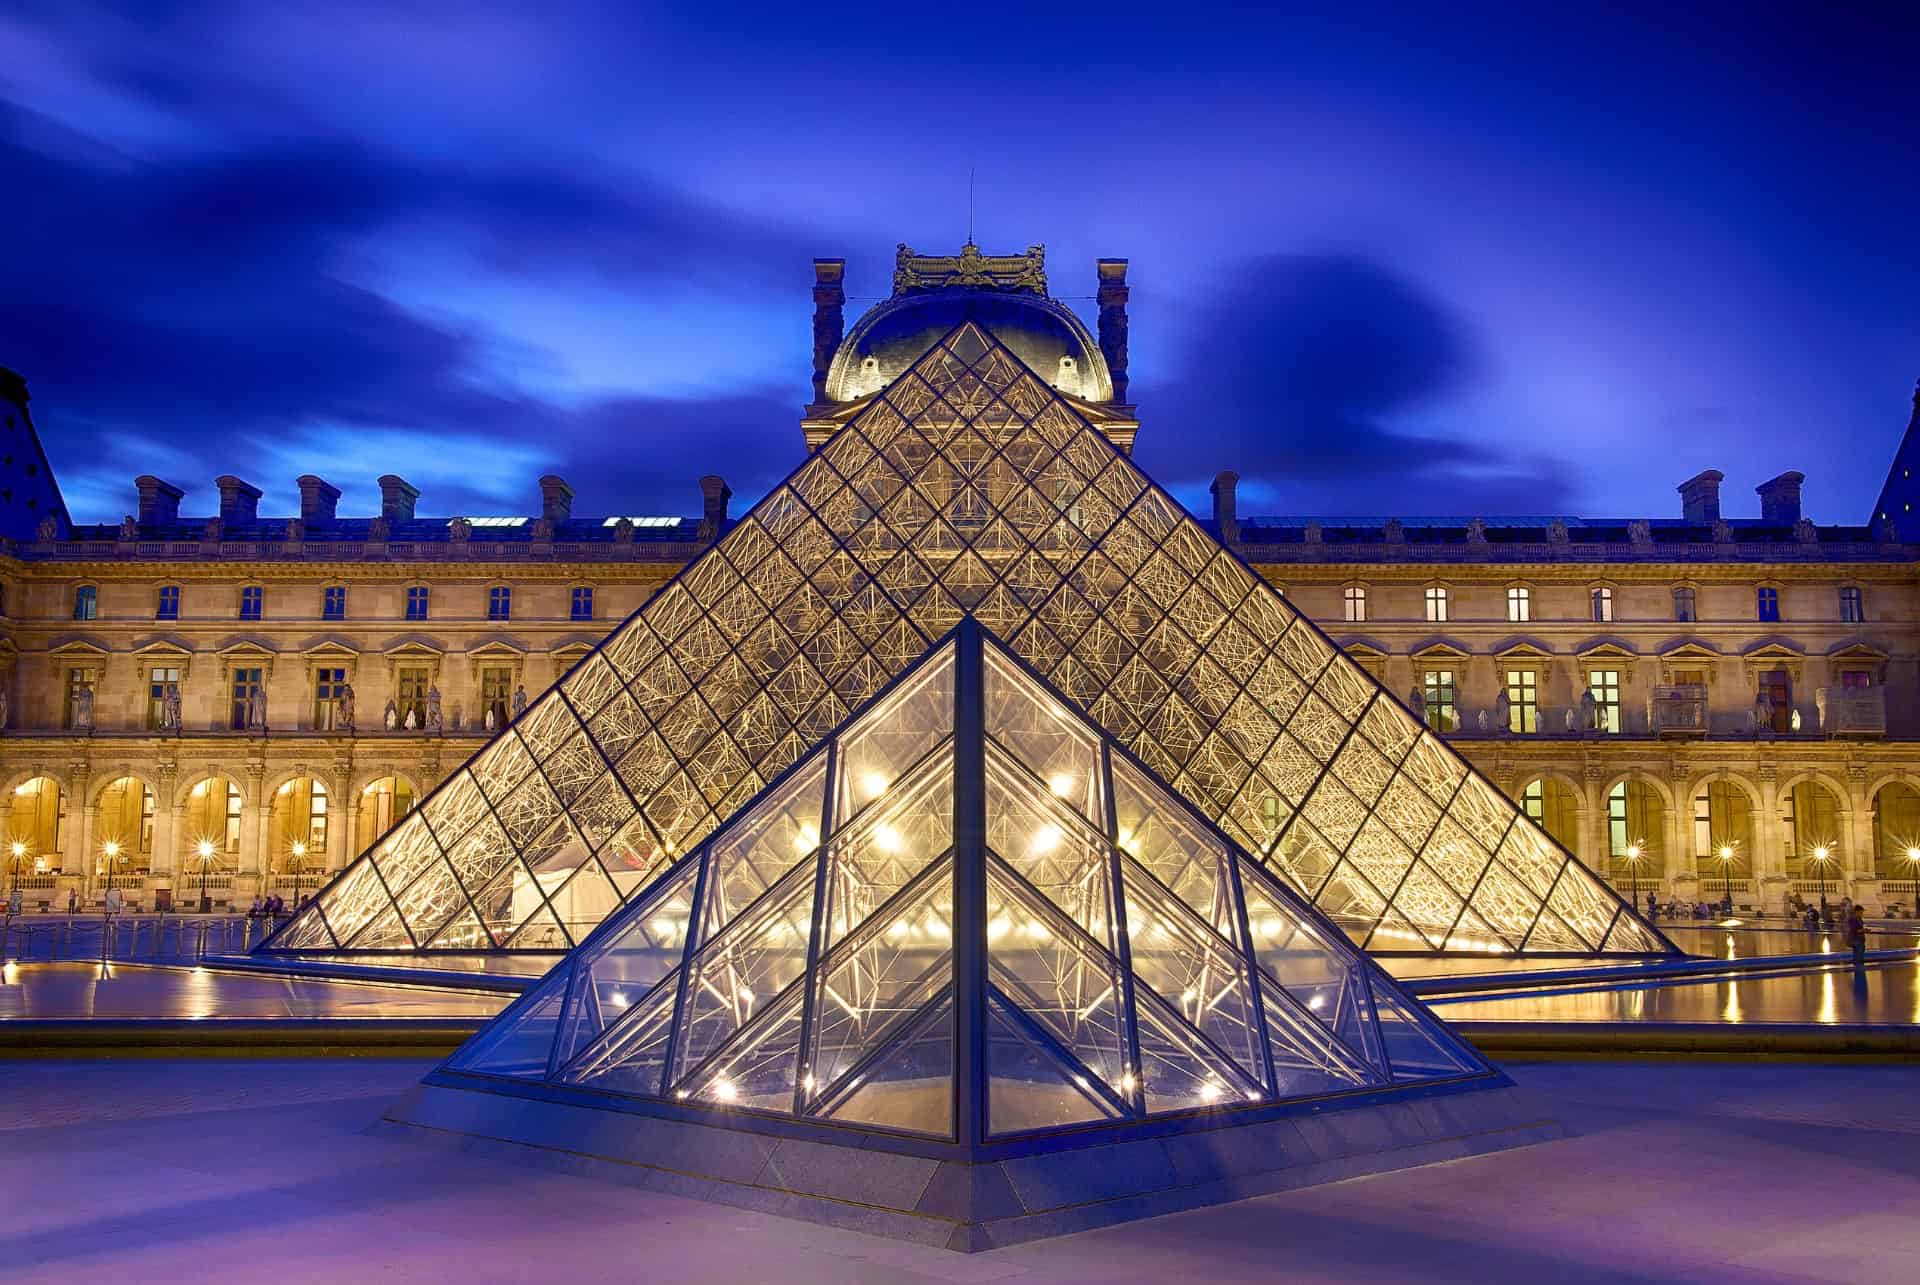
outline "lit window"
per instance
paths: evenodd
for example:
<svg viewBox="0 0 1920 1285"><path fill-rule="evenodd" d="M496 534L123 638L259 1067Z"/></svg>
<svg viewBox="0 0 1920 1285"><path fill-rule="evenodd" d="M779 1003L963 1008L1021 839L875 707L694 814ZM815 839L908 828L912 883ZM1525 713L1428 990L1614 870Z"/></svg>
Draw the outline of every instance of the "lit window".
<svg viewBox="0 0 1920 1285"><path fill-rule="evenodd" d="M1428 725L1436 731L1444 732L1457 730L1457 718L1455 678L1452 670L1426 670L1423 676L1423 690Z"/></svg>
<svg viewBox="0 0 1920 1285"><path fill-rule="evenodd" d="M177 620L180 614L181 588L176 585L166 585L159 588L156 610L156 620Z"/></svg>
<svg viewBox="0 0 1920 1285"><path fill-rule="evenodd" d="M1872 676L1870 671L1862 669L1847 669L1839 674L1841 688L1846 691L1855 692L1869 690L1872 686Z"/></svg>
<svg viewBox="0 0 1920 1285"><path fill-rule="evenodd" d="M429 590L427 586L411 586L406 589L405 610L405 618L409 620L428 620Z"/></svg>
<svg viewBox="0 0 1920 1285"><path fill-rule="evenodd" d="M1344 591L1344 619L1348 622L1364 622L1367 618L1367 589L1359 586L1349 586Z"/></svg>
<svg viewBox="0 0 1920 1285"><path fill-rule="evenodd" d="M1608 793L1608 838L1610 855L1616 859L1624 857L1630 842L1627 788L1627 783L1623 781L1614 785Z"/></svg>
<svg viewBox="0 0 1920 1285"><path fill-rule="evenodd" d="M1619 734L1622 729L1621 692L1620 672L1616 670L1596 670L1589 673L1589 687L1595 699L1595 718L1596 730L1611 734Z"/></svg>
<svg viewBox="0 0 1920 1285"><path fill-rule="evenodd" d="M426 697L432 685L432 672L428 667L399 667L396 676L396 714L397 726L409 730L424 727L426 718ZM412 722L409 728L408 720L411 715Z"/></svg>
<svg viewBox="0 0 1920 1285"><path fill-rule="evenodd" d="M511 616L511 588L506 586L496 586L489 589L488 596L487 619L492 620L508 620Z"/></svg>
<svg viewBox="0 0 1920 1285"><path fill-rule="evenodd" d="M1756 590L1756 608L1757 620L1761 622L1778 622L1780 618L1778 589L1770 587L1761 587Z"/></svg>
<svg viewBox="0 0 1920 1285"><path fill-rule="evenodd" d="M1510 622L1530 622L1530 589L1525 587L1508 587L1507 595L1508 618Z"/></svg>
<svg viewBox="0 0 1920 1285"><path fill-rule="evenodd" d="M1674 620L1681 622L1691 622L1697 620L1696 601L1696 591L1692 587L1680 586L1673 589L1672 594L1673 598Z"/></svg>
<svg viewBox="0 0 1920 1285"><path fill-rule="evenodd" d="M248 711L253 694L263 688L264 670L258 667L240 667L231 670L230 687L230 726L235 730L245 730L248 725Z"/></svg>
<svg viewBox="0 0 1920 1285"><path fill-rule="evenodd" d="M1430 587L1425 590L1426 618L1428 622L1446 622L1448 618L1448 590L1443 587Z"/></svg>
<svg viewBox="0 0 1920 1285"><path fill-rule="evenodd" d="M97 618L97 587L90 585L82 585L75 589L72 619L90 621Z"/></svg>
<svg viewBox="0 0 1920 1285"><path fill-rule="evenodd" d="M241 589L239 615L241 620L257 620L262 619L264 592L261 586L248 586Z"/></svg>
<svg viewBox="0 0 1920 1285"><path fill-rule="evenodd" d="M343 586L329 586L323 589L323 620L344 620L346 616L347 589Z"/></svg>
<svg viewBox="0 0 1920 1285"><path fill-rule="evenodd" d="M572 590L570 618L575 621L585 621L593 619L594 611L594 590L590 587L577 587Z"/></svg>
<svg viewBox="0 0 1920 1285"><path fill-rule="evenodd" d="M1538 729L1538 670L1515 670L1507 671L1506 686L1509 703L1507 730L1513 733L1535 733Z"/></svg>
<svg viewBox="0 0 1920 1285"><path fill-rule="evenodd" d="M314 671L313 729L319 731L331 731L337 728L339 721L339 708L347 681L345 668L323 667Z"/></svg>
<svg viewBox="0 0 1920 1285"><path fill-rule="evenodd" d="M155 667L150 670L149 687L149 698L146 725L149 730L160 730L165 724L167 696L177 689L181 679L181 670L176 667Z"/></svg>
<svg viewBox="0 0 1920 1285"><path fill-rule="evenodd" d="M1614 619L1613 610L1613 590L1608 587L1597 587L1591 591L1591 619L1596 622L1610 622Z"/></svg>
<svg viewBox="0 0 1920 1285"><path fill-rule="evenodd" d="M76 712L82 690L91 691L94 687L97 675L93 668L74 668L68 670L64 707L64 725L69 728L74 727Z"/></svg>
<svg viewBox="0 0 1920 1285"><path fill-rule="evenodd" d="M482 715L483 723L488 712L493 715L492 727L496 729L506 726L509 719L511 693L513 685L513 669L508 666L487 666L480 670Z"/></svg>
<svg viewBox="0 0 1920 1285"><path fill-rule="evenodd" d="M1860 623L1864 621L1864 612L1863 591L1858 586L1845 586L1840 589L1840 613L1842 621L1848 623Z"/></svg>

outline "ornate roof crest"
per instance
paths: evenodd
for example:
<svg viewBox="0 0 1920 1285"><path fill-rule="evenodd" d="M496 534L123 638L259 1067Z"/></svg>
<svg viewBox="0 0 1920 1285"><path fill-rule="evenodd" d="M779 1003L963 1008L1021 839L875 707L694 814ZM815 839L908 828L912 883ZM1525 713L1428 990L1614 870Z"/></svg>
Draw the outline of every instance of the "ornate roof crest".
<svg viewBox="0 0 1920 1285"><path fill-rule="evenodd" d="M986 256L970 240L957 256L922 256L904 243L898 244L893 287L893 296L952 287L1029 292L1045 297L1047 293L1043 244L1031 245L1022 255Z"/></svg>

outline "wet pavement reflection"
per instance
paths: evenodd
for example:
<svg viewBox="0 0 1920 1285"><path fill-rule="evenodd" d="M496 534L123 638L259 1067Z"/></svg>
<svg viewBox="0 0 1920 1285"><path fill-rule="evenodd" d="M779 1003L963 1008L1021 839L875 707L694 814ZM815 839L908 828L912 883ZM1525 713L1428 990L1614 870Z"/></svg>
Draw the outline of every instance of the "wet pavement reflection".
<svg viewBox="0 0 1920 1285"><path fill-rule="evenodd" d="M492 1016L509 1002L512 996L445 989L217 972L212 970L117 964L29 962L0 965L0 1018L132 1020L317 1018L334 1019L395 1019Z"/></svg>
<svg viewBox="0 0 1920 1285"><path fill-rule="evenodd" d="M1501 996L1427 1000L1442 1019L1455 1022L1638 1022L1859 1025L1900 1025L1920 1023L1920 962L1902 960L1856 970L1847 962L1811 966L1802 972L1695 981L1625 982Z"/></svg>

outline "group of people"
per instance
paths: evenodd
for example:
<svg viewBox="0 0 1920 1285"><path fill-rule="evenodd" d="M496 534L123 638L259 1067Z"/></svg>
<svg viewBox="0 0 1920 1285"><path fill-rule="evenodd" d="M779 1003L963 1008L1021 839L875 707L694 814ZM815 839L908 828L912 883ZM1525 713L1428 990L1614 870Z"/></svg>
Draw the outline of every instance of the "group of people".
<svg viewBox="0 0 1920 1285"><path fill-rule="evenodd" d="M270 894L264 898L256 897L247 913L249 919L266 918L270 920L277 920L285 916L287 909L284 899L278 894Z"/></svg>

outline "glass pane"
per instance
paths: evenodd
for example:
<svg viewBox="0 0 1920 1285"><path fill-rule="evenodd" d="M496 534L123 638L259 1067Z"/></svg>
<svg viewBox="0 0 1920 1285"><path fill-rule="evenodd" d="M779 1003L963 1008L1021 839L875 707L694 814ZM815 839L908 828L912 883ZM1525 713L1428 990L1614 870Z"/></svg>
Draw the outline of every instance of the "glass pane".
<svg viewBox="0 0 1920 1285"><path fill-rule="evenodd" d="M1041 689L993 646L985 648L984 687L986 731L1029 769L1057 797L1070 803L1097 829L1105 829L1104 810L1100 805L1098 744L1082 722Z"/></svg>
<svg viewBox="0 0 1920 1285"><path fill-rule="evenodd" d="M876 799L951 731L953 724L953 654L951 649L904 683L839 739L839 780L837 817L845 821Z"/></svg>
<svg viewBox="0 0 1920 1285"><path fill-rule="evenodd" d="M1136 989L1136 1017L1141 1063L1141 1084L1148 1114L1195 1108L1232 1105L1261 1100L1265 1095L1260 1085L1198 1039L1179 1017L1161 1005L1154 995Z"/></svg>
<svg viewBox="0 0 1920 1285"><path fill-rule="evenodd" d="M726 1106L746 1107L792 1115L796 1085L802 1017L801 993L796 990L750 1029L742 1032L729 1047L691 1074L676 1091L676 1096Z"/></svg>
<svg viewBox="0 0 1920 1285"><path fill-rule="evenodd" d="M954 1136L953 1006L950 997L942 997L927 1013L896 1036L894 1045L850 1084L845 1098L824 1112L828 1118L844 1122L865 1124L942 1137Z"/></svg>
<svg viewBox="0 0 1920 1285"><path fill-rule="evenodd" d="M1332 1028L1338 1011L1337 999L1355 962L1322 937L1318 930L1302 922L1285 900L1268 886L1260 873L1242 869L1242 883L1254 956L1260 967L1308 1011Z"/></svg>
<svg viewBox="0 0 1920 1285"><path fill-rule="evenodd" d="M673 1078L679 1081L729 1039L804 971L809 947L816 873L810 862L798 868L750 910L735 921L691 962L684 1010L679 1016Z"/></svg>
<svg viewBox="0 0 1920 1285"><path fill-rule="evenodd" d="M988 1129L991 1135L1003 1135L1118 1117L1122 1112L1093 1088L1085 1072L1070 1066L1040 1033L1029 1030L1008 1012L997 996L989 998L986 1041Z"/></svg>
<svg viewBox="0 0 1920 1285"><path fill-rule="evenodd" d="M1387 1056L1396 1078L1402 1080L1454 1076L1482 1070L1475 1059L1443 1032L1435 1021L1395 997L1383 986L1374 989L1375 1006Z"/></svg>
<svg viewBox="0 0 1920 1285"><path fill-rule="evenodd" d="M989 848L1105 949L1113 950L1110 850L1103 839L991 745L986 756L987 843Z"/></svg>
<svg viewBox="0 0 1920 1285"><path fill-rule="evenodd" d="M447 1064L450 1069L518 1077L545 1078L571 972L566 966L556 968L532 990L454 1054Z"/></svg>
<svg viewBox="0 0 1920 1285"><path fill-rule="evenodd" d="M836 833L829 843L828 916L822 947L828 949L858 927L879 906L952 845L953 791L953 755L950 747L937 752L909 780L890 789L883 803L860 816L852 825Z"/></svg>
<svg viewBox="0 0 1920 1285"><path fill-rule="evenodd" d="M1150 987L1189 1024L1206 1035L1253 1079L1264 1079L1258 1048L1257 1018L1248 988L1248 977L1241 955L1149 877L1131 858L1123 858L1122 870L1130 956L1136 980L1136 997L1142 985Z"/></svg>
<svg viewBox="0 0 1920 1285"><path fill-rule="evenodd" d="M1173 892L1228 942L1238 942L1239 935L1226 868L1226 849L1192 820L1186 808L1176 803L1135 768L1116 756L1112 767L1116 822L1119 846Z"/></svg>
<svg viewBox="0 0 1920 1285"><path fill-rule="evenodd" d="M617 1014L601 1012L611 1025L596 1043L587 1047L560 1076L564 1080L606 1090L660 1096L667 1041L672 1028L678 973L671 975L640 1004Z"/></svg>
<svg viewBox="0 0 1920 1285"><path fill-rule="evenodd" d="M1265 1001L1269 1048L1273 1064L1277 1096L1284 1098L1343 1091L1385 1081L1385 1077L1368 1061L1353 1050L1338 1043L1330 1031L1301 1016L1297 1007L1268 983L1261 988Z"/></svg>
<svg viewBox="0 0 1920 1285"><path fill-rule="evenodd" d="M620 925L582 951L579 968L591 979L597 1006L608 1022L650 993L682 960L700 862L690 859L630 910Z"/></svg>
<svg viewBox="0 0 1920 1285"><path fill-rule="evenodd" d="M750 811L740 816L710 843L708 886L701 913L701 941L708 940L722 930L746 907L819 846L825 795L826 756L823 751Z"/></svg>
<svg viewBox="0 0 1920 1285"><path fill-rule="evenodd" d="M905 903L892 903L822 966L816 987L814 1052L809 1061L810 1096L837 1093L839 1079L889 1037L893 1027L950 985L952 970L952 868L944 862L925 877Z"/></svg>
<svg viewBox="0 0 1920 1285"><path fill-rule="evenodd" d="M1127 1074L1121 987L1117 964L1073 929L1045 898L1021 885L1017 878L990 863L988 874L988 948L991 980L1011 1002L1107 1083L1115 1094L1125 1094L1122 1083Z"/></svg>

